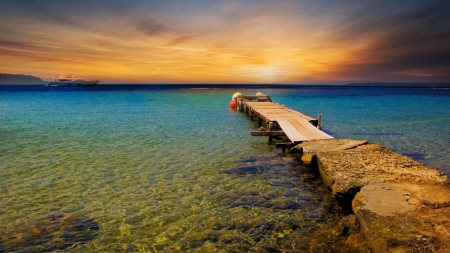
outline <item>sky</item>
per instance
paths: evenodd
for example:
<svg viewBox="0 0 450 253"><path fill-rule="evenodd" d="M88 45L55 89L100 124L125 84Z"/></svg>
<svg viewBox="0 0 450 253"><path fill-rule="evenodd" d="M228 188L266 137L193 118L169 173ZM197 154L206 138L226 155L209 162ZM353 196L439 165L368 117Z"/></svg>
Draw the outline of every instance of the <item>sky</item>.
<svg viewBox="0 0 450 253"><path fill-rule="evenodd" d="M224 1L206 0L108 0L52 0L0 0L0 73L29 74L48 80L62 73L68 73L89 79L100 79L101 83L146 84L185 83L214 84L218 83L267 84L336 84L362 82L408 82L421 83L450 82L450 1L416 0L362 0L358 1L334 0L315 1L309 0L228 0Z"/></svg>

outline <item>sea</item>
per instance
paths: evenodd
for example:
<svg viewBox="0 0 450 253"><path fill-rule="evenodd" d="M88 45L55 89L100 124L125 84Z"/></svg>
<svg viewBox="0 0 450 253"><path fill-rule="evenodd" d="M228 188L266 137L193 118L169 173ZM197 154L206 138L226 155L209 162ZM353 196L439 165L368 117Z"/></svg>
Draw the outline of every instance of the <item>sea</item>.
<svg viewBox="0 0 450 253"><path fill-rule="evenodd" d="M83 252L274 252L278 250L307 251L315 233L345 215L318 176L308 170L296 155L282 152L267 141L267 137L253 137L248 133L258 128L257 122L251 120L243 113L230 109L229 103L234 92L252 95L258 92L270 95L273 101L314 117L321 114L323 131L337 138L358 139L380 144L450 175L450 89L433 89L426 87L277 86L265 85L102 85L72 88L12 85L1 85L0 90L0 252L54 251ZM65 232L51 230L51 225L63 219L58 217L83 217L77 226L59 228ZM92 228L96 233L79 233Z"/></svg>

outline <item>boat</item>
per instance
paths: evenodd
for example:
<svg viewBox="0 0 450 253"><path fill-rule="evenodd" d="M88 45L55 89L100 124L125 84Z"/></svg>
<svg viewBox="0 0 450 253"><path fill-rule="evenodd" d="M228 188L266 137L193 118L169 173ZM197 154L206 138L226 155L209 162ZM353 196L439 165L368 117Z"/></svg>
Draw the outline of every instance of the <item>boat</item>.
<svg viewBox="0 0 450 253"><path fill-rule="evenodd" d="M46 84L46 86L53 87L79 87L94 86L96 85L101 81L97 80L87 80L82 78L78 78L70 74L61 74L60 76L56 77L54 77L54 80Z"/></svg>

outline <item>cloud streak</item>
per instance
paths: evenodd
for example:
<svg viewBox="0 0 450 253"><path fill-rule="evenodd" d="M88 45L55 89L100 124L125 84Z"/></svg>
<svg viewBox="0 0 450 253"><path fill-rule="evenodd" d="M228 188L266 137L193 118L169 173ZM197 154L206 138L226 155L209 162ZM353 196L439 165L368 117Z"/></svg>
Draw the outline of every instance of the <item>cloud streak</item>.
<svg viewBox="0 0 450 253"><path fill-rule="evenodd" d="M355 80L370 81L404 81L411 82L415 81L448 82L450 78L450 27L450 18L443 10L450 8L448 3L432 3L430 4L406 10L400 10L396 13L385 16L375 24L368 27L377 27L364 33L372 35L372 39L361 48L350 52L348 59L352 60L334 64L334 71L327 74L343 78L347 75ZM351 39L355 35L353 34L347 38ZM364 27L365 23L358 26Z"/></svg>
<svg viewBox="0 0 450 253"><path fill-rule="evenodd" d="M290 83L339 83L356 81L405 82L450 82L450 18L446 10L450 9L450 4L443 1L415 1L401 2L365 0L356 3L352 1L225 1L107 1L37 1L0 1L0 72L33 74L44 78L67 69L73 69L77 75L90 76L113 82L164 83L176 82L185 83L262 83L267 82Z"/></svg>

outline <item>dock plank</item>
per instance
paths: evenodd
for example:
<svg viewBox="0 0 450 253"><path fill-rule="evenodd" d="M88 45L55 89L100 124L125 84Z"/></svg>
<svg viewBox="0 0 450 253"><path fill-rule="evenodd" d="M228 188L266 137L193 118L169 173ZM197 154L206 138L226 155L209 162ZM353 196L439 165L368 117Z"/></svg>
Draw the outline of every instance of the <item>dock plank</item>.
<svg viewBox="0 0 450 253"><path fill-rule="evenodd" d="M277 118L278 123L282 129L286 134L291 141L296 142L301 142L306 141L317 140L332 139L333 137L325 133L312 125L306 119L300 118L296 118L290 117L292 118Z"/></svg>
<svg viewBox="0 0 450 253"><path fill-rule="evenodd" d="M289 139L293 142L300 142L314 140L318 140L331 139L332 137L314 126L317 125L317 119L310 116L286 107L286 106L271 102L254 102L244 101L243 104L255 115L256 115L266 122L276 122Z"/></svg>
<svg viewBox="0 0 450 253"><path fill-rule="evenodd" d="M302 133L300 133L288 119L284 119L278 118L277 121L280 126L285 133L288 138L293 142L301 142L307 139ZM310 124L309 122L306 123Z"/></svg>

